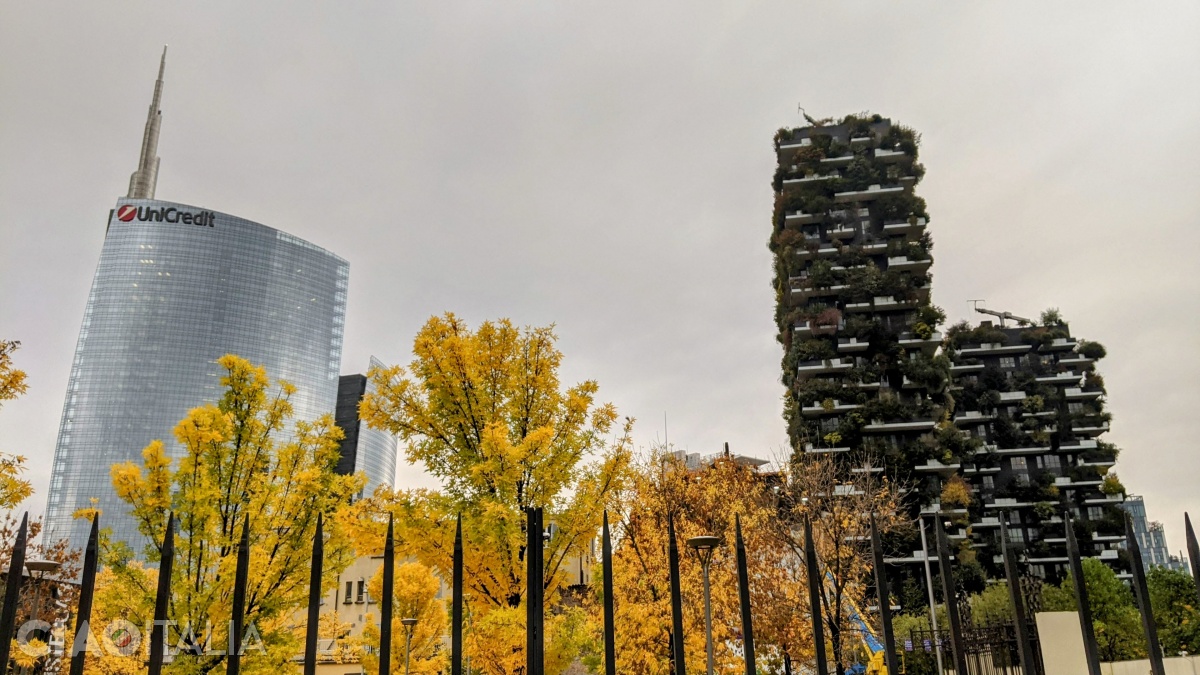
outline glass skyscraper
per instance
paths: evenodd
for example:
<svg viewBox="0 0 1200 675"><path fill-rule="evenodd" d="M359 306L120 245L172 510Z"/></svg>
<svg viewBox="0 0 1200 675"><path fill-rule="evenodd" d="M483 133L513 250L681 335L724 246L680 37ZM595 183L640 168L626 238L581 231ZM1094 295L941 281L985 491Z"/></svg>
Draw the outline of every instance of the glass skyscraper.
<svg viewBox="0 0 1200 675"><path fill-rule="evenodd" d="M397 438L388 431L369 427L360 420L358 407L364 396L374 390L374 383L364 374L342 375L339 380L335 417L337 425L342 429L345 435L340 447L340 459L336 471L343 474L364 473L367 481L360 496L370 496L380 486L394 487L397 459ZM374 357L370 357L370 368L382 368L384 364Z"/></svg>
<svg viewBox="0 0 1200 675"><path fill-rule="evenodd" d="M75 546L82 546L88 525L73 521L73 512L97 499L104 527L112 527L113 540L125 541L140 553L145 542L111 487L110 466L125 461L141 462L141 451L150 441L161 438L174 458L182 453L171 431L190 409L218 399L221 393L219 357L231 352L265 368L272 380L287 380L298 387L292 398L297 419L312 419L334 411L338 388L349 266L345 260L311 243L266 226L212 210L153 199L159 161L156 155L162 75L161 64L138 167L130 181L130 192L109 215L105 239L87 303L70 374L51 475L46 518L51 537L69 537Z"/></svg>

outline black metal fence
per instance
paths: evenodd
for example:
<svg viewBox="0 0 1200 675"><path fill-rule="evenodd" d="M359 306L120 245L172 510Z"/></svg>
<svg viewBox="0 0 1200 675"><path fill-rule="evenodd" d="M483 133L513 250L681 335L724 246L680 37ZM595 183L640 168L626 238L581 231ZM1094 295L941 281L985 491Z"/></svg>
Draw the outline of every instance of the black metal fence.
<svg viewBox="0 0 1200 675"><path fill-rule="evenodd" d="M1040 650L1034 628L1031 624L1029 633L1036 662L1032 671L1028 672L1021 667L1020 646L1015 624L1007 623L965 628L962 633L962 645L966 659L967 675L1045 675L1040 658ZM902 658L900 672L906 675L938 675L936 651L940 648L947 657L943 659L946 672L953 672L953 659L948 658L952 648L950 635L947 631L913 630L908 633L897 635L897 650Z"/></svg>

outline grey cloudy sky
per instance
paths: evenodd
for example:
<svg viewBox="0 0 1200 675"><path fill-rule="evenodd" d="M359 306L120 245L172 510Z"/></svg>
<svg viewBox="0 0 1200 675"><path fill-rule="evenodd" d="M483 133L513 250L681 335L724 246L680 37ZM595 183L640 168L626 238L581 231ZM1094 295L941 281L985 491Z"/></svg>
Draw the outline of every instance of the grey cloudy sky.
<svg viewBox="0 0 1200 675"><path fill-rule="evenodd" d="M31 393L0 411L0 448L29 455L38 493L28 506L41 512L68 371L109 208L125 192L136 158L161 44L169 42L158 196L255 219L328 247L352 263L344 372L362 370L369 355L407 363L413 335L429 315L452 309L472 322L506 315L521 324L557 323L568 379L597 378L602 396L636 419L642 445L662 436L665 412L672 443L707 454L728 440L737 452L772 457L785 446L769 252L773 131L800 122L797 105L818 117L872 110L920 130L928 175L917 190L929 203L935 247L933 299L955 320L969 316L969 298L1028 317L1058 306L1077 335L1103 343L1114 441L1125 449L1117 469L1131 492L1147 494L1150 516L1166 521L1174 548L1182 547L1181 510L1200 512L1200 457L1195 447L1200 381L1197 256L1200 252L1200 7L1194 2L642 2L141 3L4 3L0 8L0 337L24 341L17 362L30 373ZM421 483L419 468L403 467L401 484Z"/></svg>

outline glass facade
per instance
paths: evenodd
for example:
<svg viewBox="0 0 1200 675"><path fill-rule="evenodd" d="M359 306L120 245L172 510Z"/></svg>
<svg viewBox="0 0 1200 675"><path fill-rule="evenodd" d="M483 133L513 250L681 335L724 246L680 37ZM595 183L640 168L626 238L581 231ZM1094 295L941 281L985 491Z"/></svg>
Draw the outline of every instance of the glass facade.
<svg viewBox="0 0 1200 675"><path fill-rule="evenodd" d="M69 379L48 493L46 520L52 537L67 537L80 548L86 540L87 525L73 520L72 513L97 498L103 526L112 528L114 541L123 540L140 553L145 543L123 503L112 492L109 467L119 462L141 462L141 451L152 440L161 439L174 458L181 455L172 430L191 408L216 400L220 393L218 357L231 352L265 368L271 380L286 379L299 389L292 398L297 419L312 419L333 411L338 388L349 266L345 260L308 242L266 226L210 210L162 201L121 199L110 215L106 237L87 303Z"/></svg>
<svg viewBox="0 0 1200 675"><path fill-rule="evenodd" d="M345 435L340 448L339 473L350 474L361 472L365 474L367 481L360 496L370 495L381 485L394 486L397 458L397 440L394 435L386 431L371 428L359 419L358 406L364 395L374 389L374 384L363 374L341 376L337 396L336 422ZM369 367L384 367L378 359L371 357Z"/></svg>

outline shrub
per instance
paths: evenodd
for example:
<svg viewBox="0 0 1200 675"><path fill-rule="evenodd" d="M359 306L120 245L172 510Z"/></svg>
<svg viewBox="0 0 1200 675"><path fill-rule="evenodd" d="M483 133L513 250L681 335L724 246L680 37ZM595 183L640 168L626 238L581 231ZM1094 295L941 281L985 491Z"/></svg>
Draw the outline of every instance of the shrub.
<svg viewBox="0 0 1200 675"><path fill-rule="evenodd" d="M1097 360L1103 359L1106 355L1106 350L1103 345L1097 342L1082 341L1077 350L1078 353L1086 358Z"/></svg>

